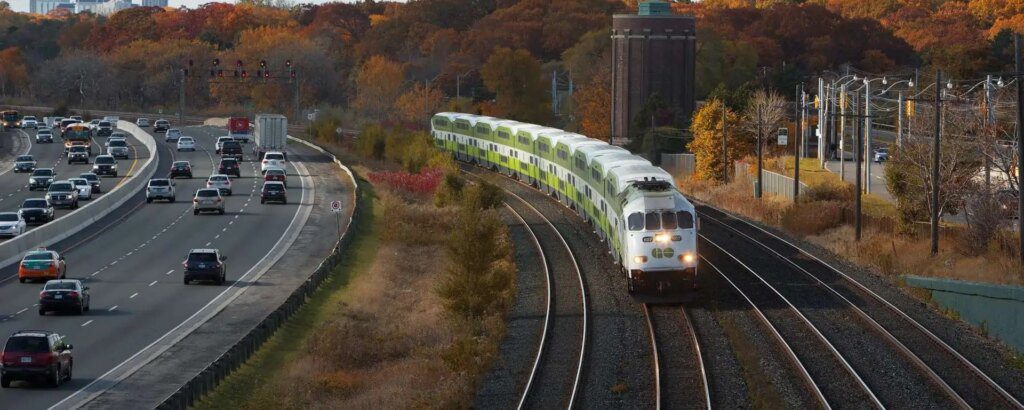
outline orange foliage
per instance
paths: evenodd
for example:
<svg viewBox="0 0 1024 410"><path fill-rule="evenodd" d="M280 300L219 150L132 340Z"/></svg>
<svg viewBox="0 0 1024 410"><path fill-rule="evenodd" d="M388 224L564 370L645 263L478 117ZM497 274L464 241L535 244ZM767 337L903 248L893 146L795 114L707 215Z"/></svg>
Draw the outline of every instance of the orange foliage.
<svg viewBox="0 0 1024 410"><path fill-rule="evenodd" d="M28 69L24 60L20 49L16 47L11 47L0 51L0 95L9 95L13 92L23 92L28 83L29 78Z"/></svg>
<svg viewBox="0 0 1024 410"><path fill-rule="evenodd" d="M590 81L574 94L573 98L577 106L576 113L580 132L592 138L607 140L610 135L611 101L611 72L607 63L598 67Z"/></svg>

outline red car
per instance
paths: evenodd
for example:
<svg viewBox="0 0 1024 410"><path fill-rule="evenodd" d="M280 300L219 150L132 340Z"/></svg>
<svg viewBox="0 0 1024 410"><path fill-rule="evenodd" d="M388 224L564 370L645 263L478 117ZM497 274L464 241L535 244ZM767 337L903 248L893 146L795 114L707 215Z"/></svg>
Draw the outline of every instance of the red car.
<svg viewBox="0 0 1024 410"><path fill-rule="evenodd" d="M61 382L71 380L73 364L72 345L65 342L61 336L54 332L46 331L27 330L17 332L10 336L5 345L2 355L2 366L0 366L0 387L8 388L13 381L22 380L26 381L35 380L41 380L51 387L58 387Z"/></svg>
<svg viewBox="0 0 1024 410"><path fill-rule="evenodd" d="M285 171L282 169L271 168L273 169L268 169L264 176L264 182L272 181L276 181L281 182L287 187L287 176Z"/></svg>

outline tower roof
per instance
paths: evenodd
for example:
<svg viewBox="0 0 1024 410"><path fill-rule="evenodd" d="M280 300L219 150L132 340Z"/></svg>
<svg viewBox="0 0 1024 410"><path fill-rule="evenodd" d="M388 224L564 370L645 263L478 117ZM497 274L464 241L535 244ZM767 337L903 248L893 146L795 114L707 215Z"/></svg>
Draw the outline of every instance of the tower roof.
<svg viewBox="0 0 1024 410"><path fill-rule="evenodd" d="M671 15L672 13L670 3L658 0L650 0L648 1L644 1L639 4L638 11L638 15L646 16L655 15Z"/></svg>

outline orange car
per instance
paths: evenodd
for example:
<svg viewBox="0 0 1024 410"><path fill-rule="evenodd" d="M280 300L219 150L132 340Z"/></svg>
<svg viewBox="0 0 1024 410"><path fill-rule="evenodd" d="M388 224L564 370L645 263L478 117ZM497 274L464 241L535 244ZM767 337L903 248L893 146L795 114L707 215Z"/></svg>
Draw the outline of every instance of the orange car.
<svg viewBox="0 0 1024 410"><path fill-rule="evenodd" d="M20 263L18 272L19 280L22 283L29 279L38 279L47 280L64 278L66 273L66 264L64 258L55 251L41 249L28 252Z"/></svg>

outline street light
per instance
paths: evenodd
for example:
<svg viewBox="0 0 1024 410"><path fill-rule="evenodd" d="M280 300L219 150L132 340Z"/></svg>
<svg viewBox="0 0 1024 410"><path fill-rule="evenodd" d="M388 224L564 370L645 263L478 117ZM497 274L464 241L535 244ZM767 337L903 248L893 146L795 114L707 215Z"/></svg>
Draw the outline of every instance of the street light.
<svg viewBox="0 0 1024 410"><path fill-rule="evenodd" d="M872 127L871 106L871 92L870 83L874 81L880 81L883 85L887 84L886 76L881 78L872 79L864 78L863 82L865 91L864 90L865 100L865 116L864 120L865 124L865 133L866 137L865 142L865 148L869 154L872 148L872 137L873 131ZM865 168L865 188L867 193L871 193L872 182L871 173L871 165L867 164ZM860 157L856 160L860 161Z"/></svg>

